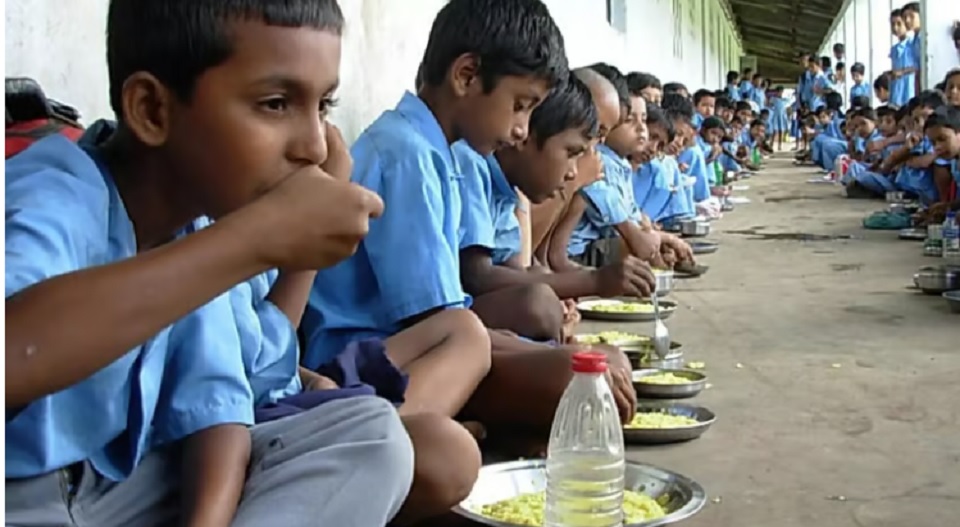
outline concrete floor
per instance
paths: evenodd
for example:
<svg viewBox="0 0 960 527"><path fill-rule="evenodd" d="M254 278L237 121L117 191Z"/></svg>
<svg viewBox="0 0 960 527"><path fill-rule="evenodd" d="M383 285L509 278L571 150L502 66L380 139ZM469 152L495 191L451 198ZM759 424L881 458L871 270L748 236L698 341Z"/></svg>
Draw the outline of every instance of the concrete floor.
<svg viewBox="0 0 960 527"><path fill-rule="evenodd" d="M627 457L678 471L701 482L713 499L698 516L682 524L686 527L943 527L960 525L960 390L960 316L949 314L941 297L925 297L906 289L916 268L938 262L921 256L921 243L898 241L892 232L867 232L859 226L865 214L883 207L881 202L843 200L834 186L807 184L813 169L795 169L785 160L773 160L761 175L746 182L752 188L739 194L754 200L716 223L710 239L722 242L721 251L701 259L712 268L703 279L680 282L673 297L682 307L668 323L673 338L685 344L687 360L704 360L712 387L694 400L718 414L717 424L698 441L667 447L633 449ZM800 233L856 236L853 240L811 242L760 240L735 231L766 233ZM650 332L649 325L620 326L624 331ZM596 331L606 324L585 322L583 331Z"/></svg>

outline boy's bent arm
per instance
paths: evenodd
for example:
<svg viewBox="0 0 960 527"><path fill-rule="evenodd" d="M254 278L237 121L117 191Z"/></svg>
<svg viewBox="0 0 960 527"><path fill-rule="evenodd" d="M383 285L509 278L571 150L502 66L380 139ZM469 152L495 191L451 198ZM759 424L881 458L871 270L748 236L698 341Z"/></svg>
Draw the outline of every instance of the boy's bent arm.
<svg viewBox="0 0 960 527"><path fill-rule="evenodd" d="M227 527L231 524L244 487L251 448L250 432L244 425L226 424L202 430L185 439L183 447L182 467L183 491L182 514L184 527Z"/></svg>
<svg viewBox="0 0 960 527"><path fill-rule="evenodd" d="M581 270L581 267L571 261L568 254L568 248L571 237L586 209L586 199L578 192L573 192L570 198L571 202L562 213L557 225L549 238L546 254L548 267L555 272L560 273Z"/></svg>
<svg viewBox="0 0 960 527"><path fill-rule="evenodd" d="M16 408L79 382L120 357L164 328L235 284L265 270L268 266L259 261L240 224L227 218L208 228L182 239L116 263L80 270L43 280L6 298L6 408ZM18 227L7 221L7 238Z"/></svg>
<svg viewBox="0 0 960 527"><path fill-rule="evenodd" d="M277 307L280 311L284 313L294 328L298 327L303 316L309 297L310 291L316 276L316 271L296 271L280 270L278 278L271 289L266 299Z"/></svg>
<svg viewBox="0 0 960 527"><path fill-rule="evenodd" d="M469 247L460 252L462 282L467 293L476 296L512 286L541 283L550 286L560 298L573 298L597 294L597 281L595 272L582 270L573 272L555 273L539 273L514 269L493 263L488 250L481 247Z"/></svg>

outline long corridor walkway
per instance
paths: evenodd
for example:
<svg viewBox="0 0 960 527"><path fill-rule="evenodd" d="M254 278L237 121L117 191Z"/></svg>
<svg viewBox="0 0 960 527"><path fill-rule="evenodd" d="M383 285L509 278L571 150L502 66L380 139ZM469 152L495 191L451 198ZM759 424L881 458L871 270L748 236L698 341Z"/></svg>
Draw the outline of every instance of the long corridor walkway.
<svg viewBox="0 0 960 527"><path fill-rule="evenodd" d="M711 238L722 243L719 253L701 259L712 268L701 280L679 282L673 297L682 307L668 323L674 339L685 344L686 360L704 361L712 387L693 401L713 409L719 420L702 439L670 447L634 449L628 456L689 475L704 485L712 498L703 512L685 524L694 527L934 527L958 524L960 506L960 315L950 315L942 298L922 296L907 289L917 268L940 262L922 256L920 243L897 240L895 232L864 231L859 224L865 214L885 206L880 202L852 201L839 196L837 187L806 183L814 174L810 168L796 169L785 159L777 159L759 176L745 182L751 189L737 193L753 200L716 223ZM639 325L624 330L649 333L650 327ZM585 331L599 327L587 322Z"/></svg>

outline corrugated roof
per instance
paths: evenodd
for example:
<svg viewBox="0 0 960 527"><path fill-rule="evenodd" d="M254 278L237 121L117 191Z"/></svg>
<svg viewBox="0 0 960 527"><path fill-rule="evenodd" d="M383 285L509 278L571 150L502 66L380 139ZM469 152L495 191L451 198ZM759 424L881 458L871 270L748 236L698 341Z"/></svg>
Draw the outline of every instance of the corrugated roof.
<svg viewBox="0 0 960 527"><path fill-rule="evenodd" d="M795 56L801 52L815 52L823 41L845 2L841 0L729 0L734 18L742 38L745 55L757 56L759 72L773 80L782 82L795 80L801 71Z"/></svg>

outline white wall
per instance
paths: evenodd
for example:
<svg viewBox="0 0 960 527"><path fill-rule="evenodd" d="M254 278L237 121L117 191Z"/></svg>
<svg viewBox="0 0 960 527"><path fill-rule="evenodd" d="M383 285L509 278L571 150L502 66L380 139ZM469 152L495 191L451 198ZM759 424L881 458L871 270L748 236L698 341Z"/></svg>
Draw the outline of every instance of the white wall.
<svg viewBox="0 0 960 527"><path fill-rule="evenodd" d="M924 36L927 62L926 72L928 85L932 86L942 81L948 71L960 67L960 58L952 38L953 24L960 20L960 0L925 0L924 24L926 29Z"/></svg>
<svg viewBox="0 0 960 527"><path fill-rule="evenodd" d="M663 82L682 81L692 90L702 87L719 88L728 69L738 69L741 46L732 24L724 15L719 0L627 0L626 32L614 29L606 20L606 0L545 0L565 36L570 62L575 66L601 61L613 63L626 71L646 71L658 75ZM49 95L77 107L88 121L113 115L109 108L105 59L105 22L108 0L7 0L5 9L6 31L6 76L30 76L39 80ZM411 89L433 17L447 0L340 0L347 21L341 75L340 106L333 117L347 138L354 138L383 110L394 106L404 90Z"/></svg>

